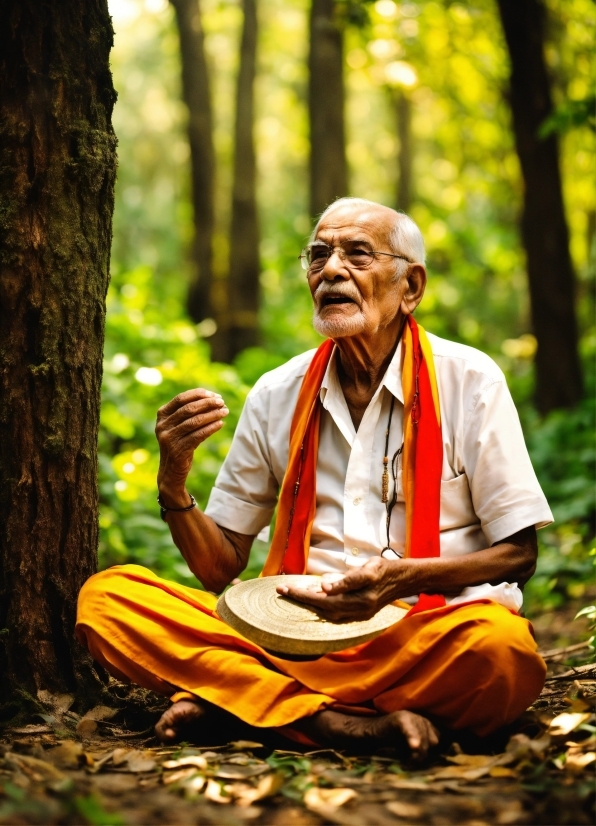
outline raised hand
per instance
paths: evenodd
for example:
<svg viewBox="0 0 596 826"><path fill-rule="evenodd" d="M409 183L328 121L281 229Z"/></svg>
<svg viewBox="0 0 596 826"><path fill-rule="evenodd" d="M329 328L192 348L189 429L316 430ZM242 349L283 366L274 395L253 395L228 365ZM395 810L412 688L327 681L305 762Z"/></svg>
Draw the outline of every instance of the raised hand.
<svg viewBox="0 0 596 826"><path fill-rule="evenodd" d="M201 388L197 388L181 393L158 410L155 430L160 450L160 465L158 473L158 487L166 505L174 506L189 504L184 490L186 479L191 468L195 449L204 441L223 426L223 419L230 413L222 397L218 394Z"/></svg>

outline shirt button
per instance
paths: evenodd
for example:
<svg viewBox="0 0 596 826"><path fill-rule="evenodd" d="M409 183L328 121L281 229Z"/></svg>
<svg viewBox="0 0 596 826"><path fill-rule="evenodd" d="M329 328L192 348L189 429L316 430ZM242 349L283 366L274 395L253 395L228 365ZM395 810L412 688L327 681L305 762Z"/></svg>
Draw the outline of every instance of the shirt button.
<svg viewBox="0 0 596 826"><path fill-rule="evenodd" d="M360 552L360 551L358 547L353 547L351 553L353 554L351 555L358 556Z"/></svg>
<svg viewBox="0 0 596 826"><path fill-rule="evenodd" d="M356 498L353 500L353 504L356 506L358 506L361 502L362 501L361 498Z"/></svg>

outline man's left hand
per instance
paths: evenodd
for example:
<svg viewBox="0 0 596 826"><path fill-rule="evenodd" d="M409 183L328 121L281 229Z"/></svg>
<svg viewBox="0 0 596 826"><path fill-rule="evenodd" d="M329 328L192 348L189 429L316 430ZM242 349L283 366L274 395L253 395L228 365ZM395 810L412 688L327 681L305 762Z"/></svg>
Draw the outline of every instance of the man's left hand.
<svg viewBox="0 0 596 826"><path fill-rule="evenodd" d="M382 558L375 558L370 560L361 567L352 569L340 580L332 583L322 582L322 591L314 591L290 585L280 585L276 591L299 602L313 606L326 619L337 622L360 621L370 619L382 608L393 601L401 595L406 596L416 592L416 587L413 581L413 572L408 560L388 561Z"/></svg>

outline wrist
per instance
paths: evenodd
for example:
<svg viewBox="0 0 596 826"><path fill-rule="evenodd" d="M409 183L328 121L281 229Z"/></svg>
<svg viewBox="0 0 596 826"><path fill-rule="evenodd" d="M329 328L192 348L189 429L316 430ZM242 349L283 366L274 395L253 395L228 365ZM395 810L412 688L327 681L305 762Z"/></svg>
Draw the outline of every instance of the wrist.
<svg viewBox="0 0 596 826"><path fill-rule="evenodd" d="M166 482L161 482L158 478L158 492L161 502L165 508L184 508L191 504L191 499L189 493L187 492L184 484L173 485Z"/></svg>

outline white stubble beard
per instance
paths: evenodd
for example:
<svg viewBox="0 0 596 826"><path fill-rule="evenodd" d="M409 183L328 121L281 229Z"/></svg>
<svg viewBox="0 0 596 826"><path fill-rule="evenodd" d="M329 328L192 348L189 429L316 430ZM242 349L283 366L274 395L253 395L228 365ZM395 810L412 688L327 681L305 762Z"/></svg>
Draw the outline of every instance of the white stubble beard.
<svg viewBox="0 0 596 826"><path fill-rule="evenodd" d="M366 324L366 318L360 307L358 312L348 317L343 317L335 312L330 319L321 318L319 308L315 307L313 314L313 327L320 335L332 338L347 337L356 335L361 333L365 330Z"/></svg>

